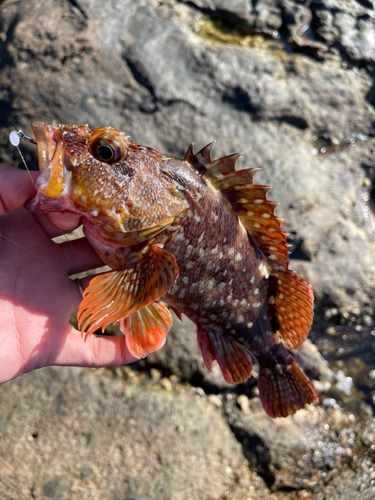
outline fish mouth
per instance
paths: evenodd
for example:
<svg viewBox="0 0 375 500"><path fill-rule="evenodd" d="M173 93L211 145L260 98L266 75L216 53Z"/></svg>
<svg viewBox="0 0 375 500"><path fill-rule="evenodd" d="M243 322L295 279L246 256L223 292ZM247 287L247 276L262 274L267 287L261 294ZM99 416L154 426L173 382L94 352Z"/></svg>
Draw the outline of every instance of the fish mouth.
<svg viewBox="0 0 375 500"><path fill-rule="evenodd" d="M35 136L38 148L38 160L40 173L36 181L36 185L39 192L50 198L59 198L64 195L68 194L71 182L71 172L70 163L64 153L64 143L61 128L55 124L36 121L31 124Z"/></svg>

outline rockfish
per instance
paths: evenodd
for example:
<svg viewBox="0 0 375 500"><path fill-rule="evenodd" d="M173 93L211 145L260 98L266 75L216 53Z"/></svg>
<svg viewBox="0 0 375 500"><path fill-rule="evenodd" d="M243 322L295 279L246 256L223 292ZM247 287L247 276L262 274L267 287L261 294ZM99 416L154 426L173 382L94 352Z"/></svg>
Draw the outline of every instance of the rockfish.
<svg viewBox="0 0 375 500"><path fill-rule="evenodd" d="M88 335L118 321L129 351L138 358L147 356L163 344L172 321L169 309L189 317L197 325L197 340L207 369L216 359L227 383L245 382L252 373L251 354L257 359L260 368L258 384L260 399L265 410L272 417L284 417L317 400L317 395L310 382L287 349L296 349L304 342L311 326L313 314L313 293L310 285L288 269L286 234L281 229L281 221L273 212L278 204L267 200L268 187L254 184L253 177L259 168L235 170L235 164L240 154L233 154L213 161L211 157L212 142L195 154L191 145L182 160L136 143L123 133L109 127L92 130L86 125L33 122L32 127L37 141L40 172L37 182L38 192L33 203L36 209L43 212L70 211L81 215L86 237L102 259L112 270L94 277L85 291L78 313L78 328Z"/></svg>

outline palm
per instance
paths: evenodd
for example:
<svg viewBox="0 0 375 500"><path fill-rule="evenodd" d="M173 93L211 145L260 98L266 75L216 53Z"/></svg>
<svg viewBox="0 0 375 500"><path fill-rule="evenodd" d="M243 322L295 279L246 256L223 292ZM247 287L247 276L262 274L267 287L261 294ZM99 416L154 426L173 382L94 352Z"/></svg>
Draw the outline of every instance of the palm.
<svg viewBox="0 0 375 500"><path fill-rule="evenodd" d="M20 373L54 362L57 358L71 329L69 325L69 317L79 303L80 297L76 284L67 277L67 267L61 247L51 241L34 217L23 209L16 212L11 212L0 219L0 231L2 235L0 242L0 299L1 355L8 359L18 360L18 364L0 363L0 371L4 370L12 377Z"/></svg>
<svg viewBox="0 0 375 500"><path fill-rule="evenodd" d="M0 165L0 379L0 383L36 368L49 365L103 366L128 363L135 360L126 347L123 337L106 338L93 335L85 341L80 333L69 325L70 315L77 311L81 298L77 283L69 279L69 275L97 267L103 264L85 238L71 242L56 244L50 238L60 232L45 216L35 216L24 209L6 212L11 209L21 207L33 194L33 189L25 188L22 182L30 183L30 179L24 177L21 172L15 173Z"/></svg>

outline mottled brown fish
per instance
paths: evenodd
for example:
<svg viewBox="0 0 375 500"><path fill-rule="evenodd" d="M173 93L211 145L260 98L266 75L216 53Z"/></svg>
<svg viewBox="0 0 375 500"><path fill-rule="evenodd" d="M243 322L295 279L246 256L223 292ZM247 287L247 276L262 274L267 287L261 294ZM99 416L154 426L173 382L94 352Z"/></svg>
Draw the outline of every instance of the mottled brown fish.
<svg viewBox="0 0 375 500"><path fill-rule="evenodd" d="M269 187L253 184L253 176L258 169L234 170L239 153L212 161L210 154L212 143L194 155L192 145L182 160L130 141L125 134L107 127L92 130L86 125L60 125L34 121L32 125L38 145L40 173L37 183L38 193L33 204L36 209L45 212L68 211L81 214L86 236L102 259L113 270L94 277L85 292L78 314L79 328L88 334L119 321L130 352L137 357L147 356L162 345L172 322L167 303L180 317L183 312L197 325L198 343L208 370L216 358L227 383L240 383L250 377L252 369L250 352L259 362L259 394L265 411L272 417L284 417L317 400L317 395L308 379L286 348L296 349L303 343L311 326L313 314L313 295L310 285L288 269L286 234L281 229L281 221L273 214L277 204L266 200Z"/></svg>

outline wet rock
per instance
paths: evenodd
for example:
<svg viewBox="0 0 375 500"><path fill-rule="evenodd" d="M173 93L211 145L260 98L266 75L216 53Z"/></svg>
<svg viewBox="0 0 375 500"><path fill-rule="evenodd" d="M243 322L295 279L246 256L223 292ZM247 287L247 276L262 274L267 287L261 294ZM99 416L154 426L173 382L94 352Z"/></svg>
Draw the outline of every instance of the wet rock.
<svg viewBox="0 0 375 500"><path fill-rule="evenodd" d="M229 497L235 499L268 499L268 491L262 479L249 470L240 445L234 438L219 410L192 391L182 388L169 392L160 387L131 384L114 379L101 370L96 371L68 368L47 368L25 375L0 387L0 453L3 462L0 485L0 498L71 499L122 499L136 495L168 500L193 498L206 499Z"/></svg>
<svg viewBox="0 0 375 500"><path fill-rule="evenodd" d="M244 453L252 467L260 474L272 491L298 491L307 496L293 496L289 498L328 498L333 499L350 498L371 498L375 493L374 479L375 475L374 460L374 452L371 441L375 427L372 420L366 423L351 414L344 414L338 407L326 410L316 407L309 407L288 418L274 420L264 416L252 400L250 415L242 411L234 403L226 406L229 423L236 437L242 444ZM348 488L344 497L342 484L346 484ZM365 478L361 483L360 477Z"/></svg>
<svg viewBox="0 0 375 500"><path fill-rule="evenodd" d="M293 356L296 361L304 370L311 378L318 380L324 381L328 381L332 379L332 372L328 366L327 360L326 362L323 357L314 344L308 339L307 339L298 350L293 350L292 352Z"/></svg>
<svg viewBox="0 0 375 500"><path fill-rule="evenodd" d="M372 1L368 0L361 1L349 0L320 0L311 2L310 7L314 14L313 26L316 34L327 42L331 47L335 48L345 55L350 61L373 62L375 50L375 24L374 5Z"/></svg>

